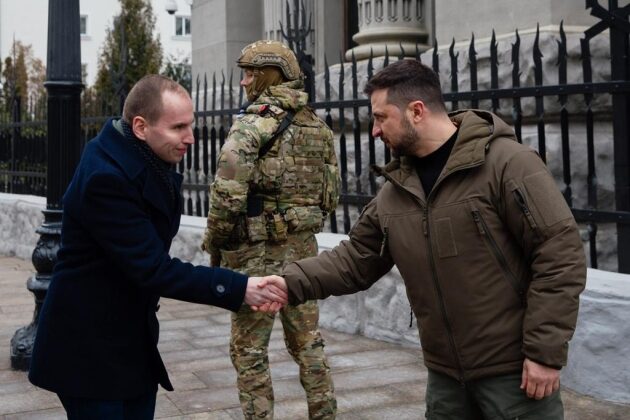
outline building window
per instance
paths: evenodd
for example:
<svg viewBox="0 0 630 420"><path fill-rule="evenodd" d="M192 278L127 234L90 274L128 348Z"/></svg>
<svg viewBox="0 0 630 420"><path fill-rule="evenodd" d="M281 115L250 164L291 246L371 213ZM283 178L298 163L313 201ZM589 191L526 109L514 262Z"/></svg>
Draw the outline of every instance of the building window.
<svg viewBox="0 0 630 420"><path fill-rule="evenodd" d="M191 36L191 20L189 16L175 16L175 36Z"/></svg>
<svg viewBox="0 0 630 420"><path fill-rule="evenodd" d="M80 35L87 35L87 15L83 15L81 16L80 17Z"/></svg>

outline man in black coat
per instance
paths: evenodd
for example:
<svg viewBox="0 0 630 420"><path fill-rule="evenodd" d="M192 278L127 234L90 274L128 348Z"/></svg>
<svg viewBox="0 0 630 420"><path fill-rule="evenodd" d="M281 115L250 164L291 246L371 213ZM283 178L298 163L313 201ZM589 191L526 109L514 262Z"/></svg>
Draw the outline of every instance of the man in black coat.
<svg viewBox="0 0 630 420"><path fill-rule="evenodd" d="M179 226L182 203L180 192L182 177L171 169L180 161L192 142L193 107L189 94L179 85L166 77L151 75L142 79L132 88L125 102L122 119L108 121L98 136L87 144L75 174L64 196L61 247L45 302L42 309L28 377L33 384L57 393L70 419L152 419L154 414L157 384L168 390L173 389L157 348L159 327L156 315L160 296L192 302L208 304L235 311L243 304L258 305L268 301L286 302L286 294L278 289L257 287L262 278L250 278L230 270L193 265L169 256L168 251Z"/></svg>

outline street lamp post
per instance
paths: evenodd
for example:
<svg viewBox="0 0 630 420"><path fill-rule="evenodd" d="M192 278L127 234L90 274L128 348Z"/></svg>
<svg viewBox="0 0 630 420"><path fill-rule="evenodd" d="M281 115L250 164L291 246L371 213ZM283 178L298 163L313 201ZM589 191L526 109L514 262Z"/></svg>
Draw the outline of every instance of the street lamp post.
<svg viewBox="0 0 630 420"><path fill-rule="evenodd" d="M48 24L47 79L45 86L48 92L48 105L47 128L48 132L47 155L47 205L44 211L44 223L36 230L40 237L31 257L37 274L27 280L27 288L35 295L35 308L32 323L17 330L11 341L11 365L13 369L28 370L41 307L45 297L56 260L61 238L62 196L70 181L80 157L81 150L80 133L80 95L83 85L81 79L80 23L79 0L49 0Z"/></svg>

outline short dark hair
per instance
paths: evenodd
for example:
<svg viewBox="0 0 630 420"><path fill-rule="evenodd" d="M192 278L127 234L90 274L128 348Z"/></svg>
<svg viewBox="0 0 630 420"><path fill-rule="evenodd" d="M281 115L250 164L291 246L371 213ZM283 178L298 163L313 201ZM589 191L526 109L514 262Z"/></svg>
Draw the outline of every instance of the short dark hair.
<svg viewBox="0 0 630 420"><path fill-rule="evenodd" d="M123 118L127 123L131 124L134 117L141 116L151 123L153 123L160 118L163 106L162 99L163 92L167 91L171 91L185 95L189 95L187 91L178 83L167 77L155 74L151 74L143 77L133 86L126 98L123 108Z"/></svg>
<svg viewBox="0 0 630 420"><path fill-rule="evenodd" d="M371 79L367 82L364 91L370 97L375 90L387 89L387 102L402 108L412 101L421 100L432 110L446 112L446 108L443 99L439 77L433 70L419 61L414 59L403 59L389 65L381 70Z"/></svg>

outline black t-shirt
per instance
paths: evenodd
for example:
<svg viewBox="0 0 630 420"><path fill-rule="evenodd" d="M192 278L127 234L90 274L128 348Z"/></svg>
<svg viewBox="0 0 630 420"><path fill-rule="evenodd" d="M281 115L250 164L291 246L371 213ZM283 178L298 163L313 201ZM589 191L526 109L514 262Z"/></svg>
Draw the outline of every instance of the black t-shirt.
<svg viewBox="0 0 630 420"><path fill-rule="evenodd" d="M449 157L458 133L458 129L442 146L428 155L420 158L418 157L415 158L415 164L417 172L424 190L427 197L433 188Z"/></svg>

